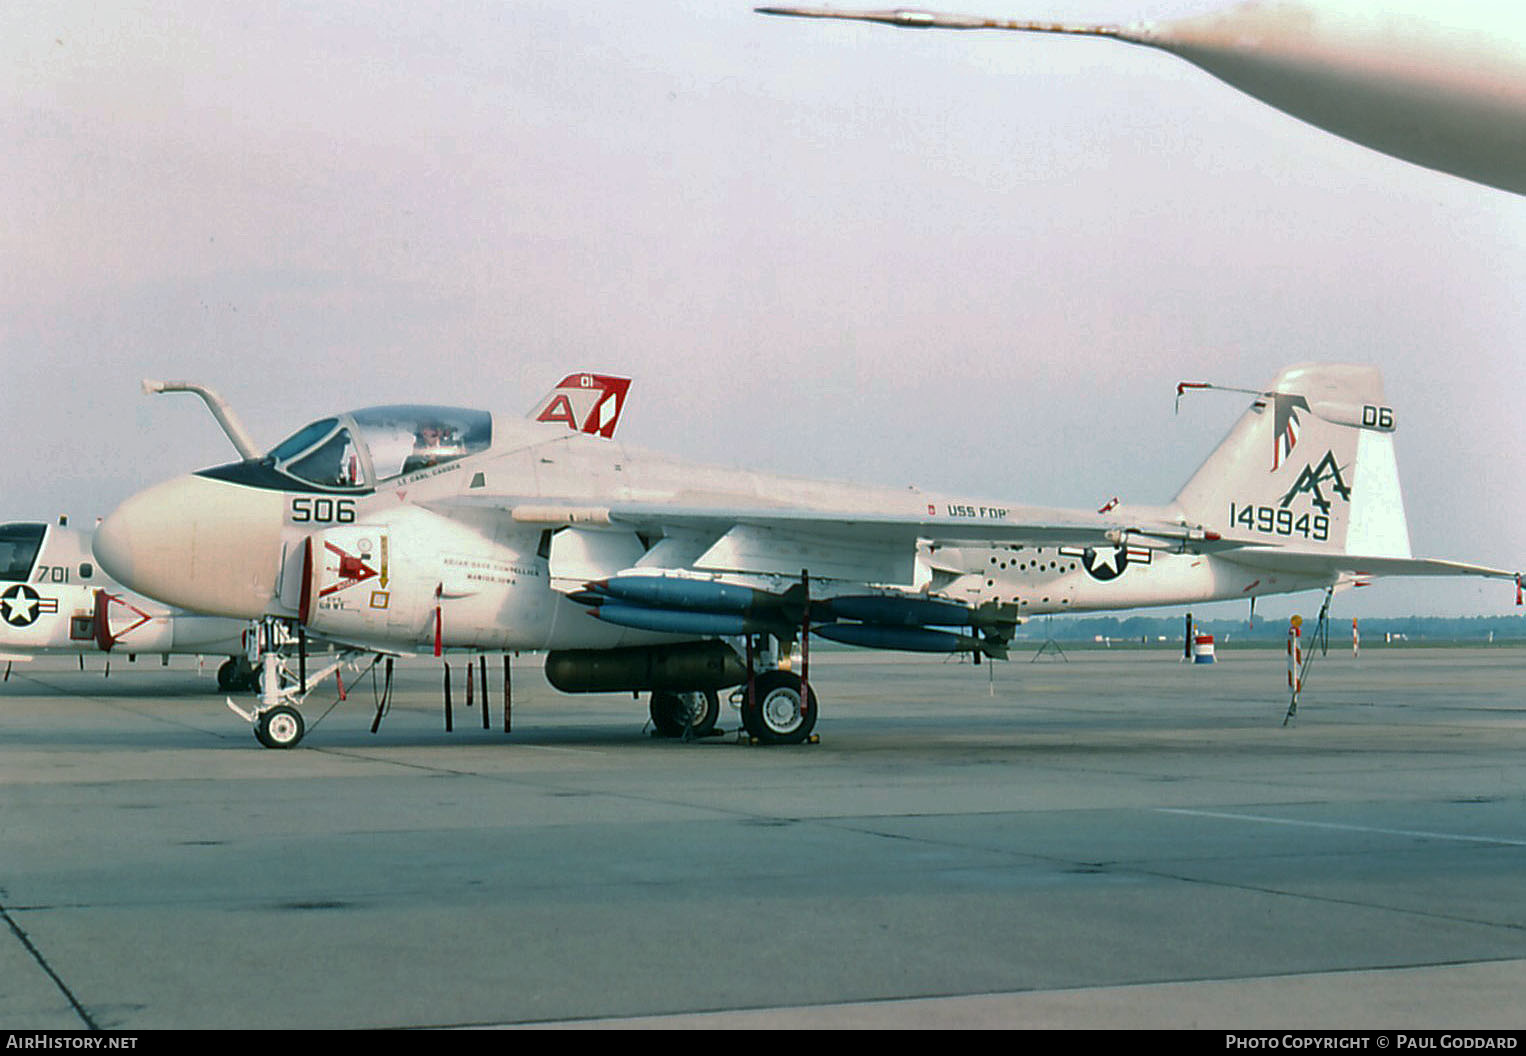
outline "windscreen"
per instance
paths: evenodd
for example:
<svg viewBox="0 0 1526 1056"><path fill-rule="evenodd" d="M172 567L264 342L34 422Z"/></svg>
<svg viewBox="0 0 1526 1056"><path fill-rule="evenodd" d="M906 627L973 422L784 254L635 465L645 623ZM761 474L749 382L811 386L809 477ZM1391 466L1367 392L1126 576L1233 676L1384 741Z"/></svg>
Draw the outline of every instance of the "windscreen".
<svg viewBox="0 0 1526 1056"><path fill-rule="evenodd" d="M44 523L12 523L0 526L0 580L24 582L28 579L41 547L46 528Z"/></svg>
<svg viewBox="0 0 1526 1056"><path fill-rule="evenodd" d="M297 431L270 451L267 457L276 462L282 462L308 449L317 441L332 431L337 424L337 418L327 418L308 425Z"/></svg>
<svg viewBox="0 0 1526 1056"><path fill-rule="evenodd" d="M347 429L340 429L310 453L299 458L284 467L288 473L310 483L328 487L350 488L364 485L358 454Z"/></svg>
<svg viewBox="0 0 1526 1056"><path fill-rule="evenodd" d="M326 488L354 489L365 486L365 475L359 452L351 438L350 430L344 427L340 418L330 417L310 424L302 428L271 450L265 461L274 464L283 472L304 482Z"/></svg>

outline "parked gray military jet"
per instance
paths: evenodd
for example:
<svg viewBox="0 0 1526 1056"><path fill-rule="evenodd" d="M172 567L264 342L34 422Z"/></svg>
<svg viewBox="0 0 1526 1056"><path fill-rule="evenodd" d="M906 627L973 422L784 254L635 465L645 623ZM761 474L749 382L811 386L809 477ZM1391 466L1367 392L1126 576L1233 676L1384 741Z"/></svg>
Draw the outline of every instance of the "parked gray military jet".
<svg viewBox="0 0 1526 1056"><path fill-rule="evenodd" d="M289 673L290 627L365 651L547 650L547 678L565 692L647 690L659 726L707 728L716 721L718 690L746 684L742 722L759 741L794 743L809 737L819 711L808 680L808 642L814 635L859 646L1002 657L1016 622L1031 615L1241 598L1335 586L1369 575L1514 575L1501 569L1412 557L1392 442L1397 421L1375 367L1310 363L1285 370L1253 400L1230 434L1167 506L1116 506L1097 513L1025 506L1014 502L792 478L699 465L520 417L446 406L391 405L336 414L306 425L267 453L160 483L126 502L98 529L94 551L103 568L137 591L194 610L262 622L263 695L252 717L264 742L287 747L302 737L301 690Z"/></svg>

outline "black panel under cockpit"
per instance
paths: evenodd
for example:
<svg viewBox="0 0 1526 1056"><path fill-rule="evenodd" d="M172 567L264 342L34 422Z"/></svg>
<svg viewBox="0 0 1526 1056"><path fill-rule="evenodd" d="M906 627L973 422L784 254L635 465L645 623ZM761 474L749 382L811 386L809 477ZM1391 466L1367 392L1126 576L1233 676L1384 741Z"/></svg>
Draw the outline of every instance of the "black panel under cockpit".
<svg viewBox="0 0 1526 1056"><path fill-rule="evenodd" d="M27 582L40 550L47 526L42 523L12 523L0 525L0 580Z"/></svg>
<svg viewBox="0 0 1526 1056"><path fill-rule="evenodd" d="M268 460L236 462L197 471L195 475L260 489L293 492L358 494L357 489L348 487L340 488L314 485L281 472Z"/></svg>

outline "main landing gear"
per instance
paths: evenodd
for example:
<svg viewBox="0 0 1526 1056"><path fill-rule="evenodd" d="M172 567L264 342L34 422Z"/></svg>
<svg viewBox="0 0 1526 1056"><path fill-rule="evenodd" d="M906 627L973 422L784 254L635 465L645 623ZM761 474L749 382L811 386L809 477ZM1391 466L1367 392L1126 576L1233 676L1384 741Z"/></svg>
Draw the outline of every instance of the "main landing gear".
<svg viewBox="0 0 1526 1056"><path fill-rule="evenodd" d="M744 728L755 741L764 744L801 744L809 739L816 723L818 708L815 692L804 684L800 676L790 671L775 669L756 676L751 685L742 687L741 711Z"/></svg>
<svg viewBox="0 0 1526 1056"><path fill-rule="evenodd" d="M245 656L236 656L228 659L219 666L217 673L217 683L219 691L224 692L252 691L259 688L258 672Z"/></svg>
<svg viewBox="0 0 1526 1056"><path fill-rule="evenodd" d="M649 713L656 734L661 737L691 739L709 736L714 733L720 710L719 696L714 689L687 692L653 691L650 696Z"/></svg>
<svg viewBox="0 0 1526 1056"><path fill-rule="evenodd" d="M754 745L787 745L811 742L819 710L816 696L809 686L802 663L800 673L785 667L772 667L753 641L749 641L745 666L728 645L722 648L731 659L724 666L730 677L729 703L739 710L743 731ZM684 691L662 689L650 691L649 712L656 737L689 740L718 734L715 728L720 712L718 693L712 688Z"/></svg>
<svg viewBox="0 0 1526 1056"><path fill-rule="evenodd" d="M756 674L750 692L746 683L731 692L731 703L740 710L743 729L754 743L773 745L799 744L809 740L815 725L818 711L815 693L803 684L799 675L787 670L775 669ZM654 691L650 694L649 711L655 736L688 740L714 735L720 709L717 691L707 690L685 692Z"/></svg>
<svg viewBox="0 0 1526 1056"><path fill-rule="evenodd" d="M788 745L815 742L812 735L819 711L816 696L809 683L809 624L802 620L800 639L800 674L795 673L786 660L780 659L781 666L759 671L758 666L763 657L762 643L750 635L745 637L745 668L749 677L731 695L732 704L740 708L744 728L754 745ZM787 639L781 638L778 644L784 657L789 657L792 649Z"/></svg>

